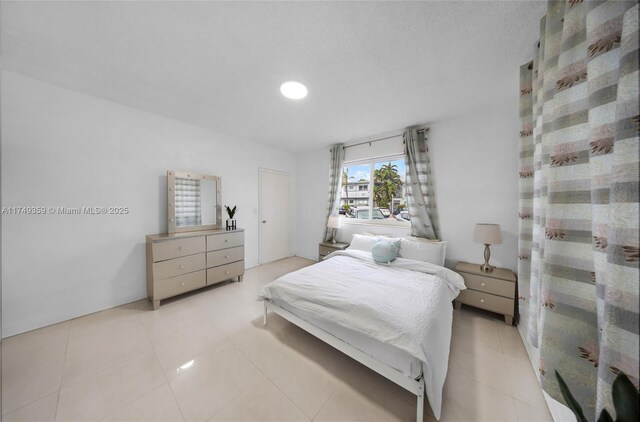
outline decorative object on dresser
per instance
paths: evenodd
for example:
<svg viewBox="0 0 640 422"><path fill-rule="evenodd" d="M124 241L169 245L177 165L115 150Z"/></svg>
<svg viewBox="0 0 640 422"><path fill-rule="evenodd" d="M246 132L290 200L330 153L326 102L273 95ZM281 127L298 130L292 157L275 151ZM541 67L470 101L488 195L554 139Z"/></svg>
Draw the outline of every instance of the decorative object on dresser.
<svg viewBox="0 0 640 422"><path fill-rule="evenodd" d="M489 264L490 254L490 245L495 244L502 244L502 238L499 224L478 223L475 228L474 237L474 241L485 245L484 254L485 263L479 267L484 272L492 272L495 267L494 267Z"/></svg>
<svg viewBox="0 0 640 422"><path fill-rule="evenodd" d="M229 218L226 221L226 230L236 230L236 221L234 217L237 211L237 206L232 207L231 209L228 205L224 205Z"/></svg>
<svg viewBox="0 0 640 422"><path fill-rule="evenodd" d="M167 199L168 233L175 233L199 230L219 229L222 227L221 220L221 177L188 172L169 171L167 173Z"/></svg>
<svg viewBox="0 0 640 422"><path fill-rule="evenodd" d="M348 243L334 242L336 243L328 242L321 242L319 245L319 261L321 261L328 255L333 252L338 250L342 250L346 249L349 245Z"/></svg>
<svg viewBox="0 0 640 422"><path fill-rule="evenodd" d="M458 262L455 269L464 278L467 289L461 291L459 295L455 300L455 308L460 309L462 303L504 315L505 323L509 325L513 325L513 319L515 312L516 277L512 270L501 268L494 268L491 273L487 273L480 269L480 265L464 262Z"/></svg>
<svg viewBox="0 0 640 422"><path fill-rule="evenodd" d="M237 277L241 282L244 272L244 229L239 229L228 231L218 229L169 234L146 235L147 275L147 287L148 297L153 303L153 308L158 309L161 300Z"/></svg>
<svg viewBox="0 0 640 422"><path fill-rule="evenodd" d="M336 233L336 229L337 229L341 227L341 220L340 215L330 215L328 219L327 227L333 229L331 243L336 244L336 240L335 237Z"/></svg>

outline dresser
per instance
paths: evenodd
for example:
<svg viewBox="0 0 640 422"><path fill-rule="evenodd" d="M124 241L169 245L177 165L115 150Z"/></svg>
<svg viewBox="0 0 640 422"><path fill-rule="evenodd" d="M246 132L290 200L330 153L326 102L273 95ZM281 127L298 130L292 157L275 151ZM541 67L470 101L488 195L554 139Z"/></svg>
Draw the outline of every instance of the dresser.
<svg viewBox="0 0 640 422"><path fill-rule="evenodd" d="M350 245L347 243L336 242L335 244L331 242L321 242L319 245L319 261L321 261L329 254L335 251L340 250L344 250Z"/></svg>
<svg viewBox="0 0 640 422"><path fill-rule="evenodd" d="M464 279L467 289L460 292L459 296L455 300L454 305L456 309L460 309L462 303L504 315L505 323L512 326L515 311L516 278L514 273L510 270L502 268L494 268L493 272L487 273L480 270L480 264L475 264L464 262L458 262L455 269Z"/></svg>
<svg viewBox="0 0 640 422"><path fill-rule="evenodd" d="M161 300L217 283L236 277L241 281L244 273L244 229L231 230L233 231L213 230L151 235L146 236L146 251L147 289L148 297L153 303L154 310L158 308Z"/></svg>

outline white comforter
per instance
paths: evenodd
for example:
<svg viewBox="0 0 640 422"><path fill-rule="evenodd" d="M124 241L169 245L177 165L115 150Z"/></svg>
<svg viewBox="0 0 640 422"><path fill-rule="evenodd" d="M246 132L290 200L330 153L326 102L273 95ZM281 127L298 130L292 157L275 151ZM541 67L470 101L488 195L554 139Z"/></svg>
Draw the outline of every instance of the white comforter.
<svg viewBox="0 0 640 422"><path fill-rule="evenodd" d="M441 411L442 393L448 365L452 320L452 301L465 286L461 275L443 267L423 262L399 258L389 264L376 264L368 252L351 250L333 252L324 261L283 276L262 288L261 298L282 300L291 307L338 324L407 352L423 362L426 393L435 416L439 419Z"/></svg>

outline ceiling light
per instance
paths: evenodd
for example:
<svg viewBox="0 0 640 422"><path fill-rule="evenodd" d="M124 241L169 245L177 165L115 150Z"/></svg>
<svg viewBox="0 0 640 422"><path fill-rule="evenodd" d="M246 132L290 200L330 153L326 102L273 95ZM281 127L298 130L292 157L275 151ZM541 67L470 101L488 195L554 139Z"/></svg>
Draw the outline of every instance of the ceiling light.
<svg viewBox="0 0 640 422"><path fill-rule="evenodd" d="M293 81L289 81L282 84L280 88L281 93L287 98L297 100L306 97L307 93L307 88L302 84L298 82Z"/></svg>

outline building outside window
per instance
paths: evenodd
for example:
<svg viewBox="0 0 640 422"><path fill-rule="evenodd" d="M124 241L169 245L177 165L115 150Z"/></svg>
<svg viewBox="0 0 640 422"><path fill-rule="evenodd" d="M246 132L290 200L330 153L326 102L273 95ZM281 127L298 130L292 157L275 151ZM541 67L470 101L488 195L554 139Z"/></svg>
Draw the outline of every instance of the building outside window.
<svg viewBox="0 0 640 422"><path fill-rule="evenodd" d="M352 221L404 225L409 225L410 219L406 208L404 156L391 156L393 157L375 159L346 163L343 168L341 192L341 213Z"/></svg>

